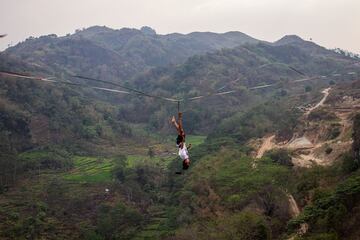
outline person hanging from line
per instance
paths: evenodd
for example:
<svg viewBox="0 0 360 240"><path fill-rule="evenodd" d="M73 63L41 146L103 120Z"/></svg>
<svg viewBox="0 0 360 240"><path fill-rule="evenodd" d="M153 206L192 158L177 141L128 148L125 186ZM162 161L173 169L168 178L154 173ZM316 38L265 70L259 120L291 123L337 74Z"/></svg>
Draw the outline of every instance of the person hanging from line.
<svg viewBox="0 0 360 240"><path fill-rule="evenodd" d="M189 168L190 164L190 160L188 151L191 147L191 145L190 143L188 149L185 142L185 134L182 123L182 113L180 112L178 112L178 120L177 122L174 115L171 120L171 121L177 130L178 134L176 141L176 145L178 148L178 152L179 156L183 161L183 170L187 170Z"/></svg>

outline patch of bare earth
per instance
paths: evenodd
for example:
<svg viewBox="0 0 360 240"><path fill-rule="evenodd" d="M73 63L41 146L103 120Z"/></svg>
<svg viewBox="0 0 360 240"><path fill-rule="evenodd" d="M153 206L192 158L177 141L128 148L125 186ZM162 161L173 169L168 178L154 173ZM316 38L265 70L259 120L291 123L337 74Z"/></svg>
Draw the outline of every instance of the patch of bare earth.
<svg viewBox="0 0 360 240"><path fill-rule="evenodd" d="M350 149L352 141L351 139L352 119L354 112L360 111L360 100L353 97L344 96L330 105L326 103L328 98L331 93L332 88L327 88L322 91L323 97L318 103L313 106L306 109L301 119L303 126L299 128L291 140L285 143L275 143L276 135L266 136L260 140L261 144L258 144L258 149L255 155L256 158L253 164L255 168L257 159L262 157L266 151L277 148L284 148L290 150L292 153L292 161L296 167L310 167L314 165L330 165L336 161L342 154ZM328 121L310 120L309 117L310 113L318 109L319 107L326 112L333 113L337 117L338 121ZM338 127L340 132L339 132L338 136L332 138L328 136L333 130L334 126Z"/></svg>
<svg viewBox="0 0 360 240"><path fill-rule="evenodd" d="M340 156L351 148L352 140L352 117L356 112L360 112L360 99L355 97L345 96L338 98L330 104L326 102L331 92L331 88L327 88L322 91L324 95L320 101L312 107L304 108L305 110L301 120L302 126L299 126L292 139L285 143L279 143L275 141L276 135L267 136L257 140L253 140L252 143L258 143L251 145L257 147L257 151L254 157L253 167L256 168L256 162L263 156L266 151L277 148L284 148L289 150L293 153L292 160L296 167L310 167L314 165L332 165ZM325 112L335 114L335 120L310 120L309 115L319 108ZM297 217L300 213L300 210L294 198L291 194L286 192L289 204L289 210L293 217ZM302 235L306 233L309 226L306 224L302 224L295 235L291 236L289 240L295 239L296 235ZM337 136L330 136L336 126L338 132Z"/></svg>

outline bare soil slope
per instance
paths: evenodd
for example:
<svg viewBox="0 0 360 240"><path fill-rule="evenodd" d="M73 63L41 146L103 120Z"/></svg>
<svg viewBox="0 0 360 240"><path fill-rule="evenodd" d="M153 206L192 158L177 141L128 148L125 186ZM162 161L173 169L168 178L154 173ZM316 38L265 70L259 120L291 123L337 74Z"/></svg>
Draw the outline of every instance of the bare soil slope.
<svg viewBox="0 0 360 240"><path fill-rule="evenodd" d="M312 106L307 107L302 107L304 113L301 118L299 126L297 126L292 139L286 142L276 142L276 135L266 136L260 140L261 142L256 154L256 158L261 158L265 152L272 149L283 148L287 149L292 152L292 160L294 165L298 167L310 167L315 164L322 165L329 165L336 161L342 154L350 149L352 141L351 139L352 117L356 112L360 111L360 99L356 96L348 96L345 92L338 89L327 88L320 92L324 95L319 102ZM329 101L329 98L333 93L334 95Z"/></svg>

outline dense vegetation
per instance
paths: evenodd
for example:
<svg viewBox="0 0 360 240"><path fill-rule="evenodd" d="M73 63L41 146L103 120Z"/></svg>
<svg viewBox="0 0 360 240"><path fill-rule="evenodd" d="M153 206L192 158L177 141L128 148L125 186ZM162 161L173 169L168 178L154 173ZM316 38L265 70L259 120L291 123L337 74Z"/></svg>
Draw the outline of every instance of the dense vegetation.
<svg viewBox="0 0 360 240"><path fill-rule="evenodd" d="M223 34L207 33L194 33L186 35L179 34L159 35L152 29L145 27L140 30L125 28L118 30L111 29L106 27L95 26L87 29L78 30L73 34L69 34L64 37L58 37L53 34L36 38L30 37L22 43L8 49L5 53L17 58L33 63L34 66L49 67L57 72L82 74L86 72L88 76L101 77L116 81L125 81L137 74L146 70L151 67L166 66L170 64L179 64L186 60L187 58L196 54L201 54L227 47L229 48L246 43L254 43L259 41L239 32L231 32Z"/></svg>
<svg viewBox="0 0 360 240"><path fill-rule="evenodd" d="M318 100L317 91L322 87L337 83L336 78L321 82L293 83L294 79L337 72L341 73L354 59L333 52L294 36L288 36L274 43L261 42L243 34L234 32L223 34L202 33L158 35L150 28L113 30L103 27L93 27L65 37L51 35L28 40L0 54L0 69L56 77L61 80L76 81L68 76L75 73L112 81L163 96L193 97L218 91L237 90L234 94L207 98L197 101L186 101L181 105L188 142L192 142L194 147L191 151L191 169L181 175L173 175L182 165L174 155L174 131L168 123L170 116L176 113L176 105L144 97L110 94L64 85L54 85L0 75L0 238L5 239L257 239L284 239L295 233L302 223L310 224L309 231L300 239L350 239L357 234L359 189L359 116L354 118L353 150L332 167L316 167L309 169L294 169L291 160L291 152L283 150L272 150L256 161L252 156L253 149L247 143L252 139L276 133L279 142L289 140L300 120L301 112L295 107ZM333 121L337 117L322 110L311 112L308 119ZM305 210L296 219L289 205L291 193ZM253 91L248 88L264 84L275 84L276 87ZM341 133L334 128L328 139L335 138ZM345 70L357 71L353 65Z"/></svg>

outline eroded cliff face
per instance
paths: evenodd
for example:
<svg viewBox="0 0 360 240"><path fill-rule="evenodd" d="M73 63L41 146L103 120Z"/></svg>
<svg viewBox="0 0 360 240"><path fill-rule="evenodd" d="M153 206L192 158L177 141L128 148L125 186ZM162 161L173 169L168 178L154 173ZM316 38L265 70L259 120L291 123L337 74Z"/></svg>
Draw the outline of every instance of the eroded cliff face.
<svg viewBox="0 0 360 240"><path fill-rule="evenodd" d="M328 88L322 91L323 96L318 103L314 103L313 106L303 107L304 114L299 118L299 123L295 128L294 133L291 139L287 141L278 141L276 134L267 136L257 140L251 140L248 144L257 150L256 158L260 158L268 151L275 149L285 149L291 152L293 164L299 167L310 167L314 165L331 165L338 160L342 155L350 150L353 142L352 131L354 136L353 151L354 156L359 160L359 142L360 135L359 130L360 120L354 117L355 113L360 109L360 99L355 96L349 96L345 94L337 89L332 89Z"/></svg>

